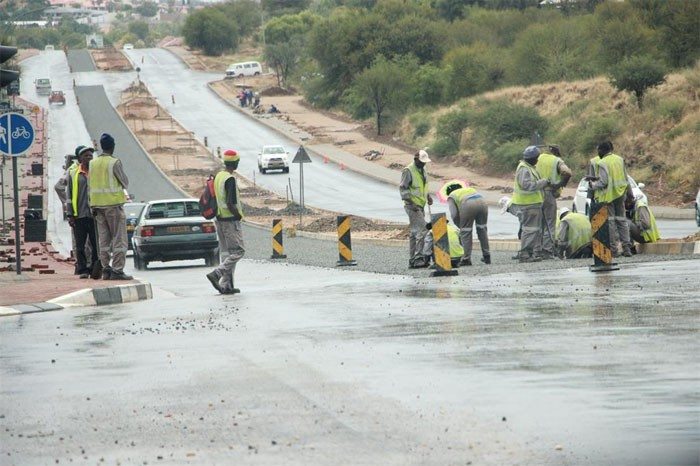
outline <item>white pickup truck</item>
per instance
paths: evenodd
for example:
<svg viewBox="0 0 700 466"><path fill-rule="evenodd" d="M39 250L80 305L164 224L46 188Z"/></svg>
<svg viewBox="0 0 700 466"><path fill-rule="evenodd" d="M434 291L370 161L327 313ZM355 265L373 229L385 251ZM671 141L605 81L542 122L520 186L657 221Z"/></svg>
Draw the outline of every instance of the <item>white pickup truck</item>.
<svg viewBox="0 0 700 466"><path fill-rule="evenodd" d="M51 83L50 79L46 78L40 78L35 80L35 87L37 95L50 95L52 90Z"/></svg>

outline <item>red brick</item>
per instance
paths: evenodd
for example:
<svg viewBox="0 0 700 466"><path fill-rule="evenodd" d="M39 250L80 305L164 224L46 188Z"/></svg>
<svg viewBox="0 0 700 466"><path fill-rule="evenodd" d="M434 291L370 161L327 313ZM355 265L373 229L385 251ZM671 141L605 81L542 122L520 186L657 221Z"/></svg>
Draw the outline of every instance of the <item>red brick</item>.
<svg viewBox="0 0 700 466"><path fill-rule="evenodd" d="M39 270L39 274L54 274L55 272L55 270L51 269L46 269L44 270Z"/></svg>

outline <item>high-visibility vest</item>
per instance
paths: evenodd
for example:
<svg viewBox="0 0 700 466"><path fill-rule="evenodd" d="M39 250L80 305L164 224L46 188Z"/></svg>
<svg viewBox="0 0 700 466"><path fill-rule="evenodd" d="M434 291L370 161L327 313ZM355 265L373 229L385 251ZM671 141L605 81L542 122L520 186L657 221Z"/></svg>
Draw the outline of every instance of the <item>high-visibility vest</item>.
<svg viewBox="0 0 700 466"><path fill-rule="evenodd" d="M226 201L227 197L226 195L225 184L228 179L233 177L233 175L225 170L221 170L215 177L214 182L215 191L217 199L217 218L225 219L234 217L233 213L228 208ZM236 190L236 197L237 201L236 208L241 218L243 218L243 209L242 211L240 196L238 188L238 183L235 184Z"/></svg>
<svg viewBox="0 0 700 466"><path fill-rule="evenodd" d="M464 199L467 199L479 194L473 187L468 187L464 188L460 188L455 190L450 193L449 197L453 199L458 206L459 206Z"/></svg>
<svg viewBox="0 0 700 466"><path fill-rule="evenodd" d="M73 212L73 217L78 217L78 200L79 180L81 171L79 164L74 170L72 166L69 171L69 174L71 178L72 187L71 192L71 200ZM86 175L86 182L87 180L87 172Z"/></svg>
<svg viewBox="0 0 700 466"><path fill-rule="evenodd" d="M560 221L568 223L568 228L567 232L568 238L561 238L567 240L570 248L573 253L592 242L592 229L591 224L587 216L580 213L570 212Z"/></svg>
<svg viewBox="0 0 700 466"><path fill-rule="evenodd" d="M589 162L590 166L592 166L594 176L598 177L599 170L598 168L601 160L600 156L594 156L596 157L591 158Z"/></svg>
<svg viewBox="0 0 700 466"><path fill-rule="evenodd" d="M661 237L655 221L655 217L649 208L647 204L640 200L638 200L635 205L635 209L634 213L633 218L634 223L642 226L639 217L639 209L643 207L647 209L649 213L650 221L650 227L645 230L641 230L642 237L644 238L647 243L657 242Z"/></svg>
<svg viewBox="0 0 700 466"><path fill-rule="evenodd" d="M540 189L533 191L526 191L519 185L517 173L523 167L531 173L533 180L537 181L541 179L535 168L523 161L521 161L516 170L516 175L514 183L514 194L512 198L512 204L517 205L527 205L541 203L544 201L543 191Z"/></svg>
<svg viewBox="0 0 700 466"><path fill-rule="evenodd" d="M610 203L614 200L625 194L628 185L628 181L625 175L624 164L624 160L619 156L615 154L609 154L602 158L599 164L605 167L608 177L608 182L607 187L603 190L597 190L595 196L597 201L603 203Z"/></svg>
<svg viewBox="0 0 700 466"><path fill-rule="evenodd" d="M423 178L423 176L415 163L412 163L405 168L411 172L411 185L409 188L411 200L412 202L420 207L424 207L427 202L427 193L428 187L427 180Z"/></svg>
<svg viewBox="0 0 700 466"><path fill-rule="evenodd" d="M551 184L556 184L561 181L561 177L557 169L559 162L562 162L561 158L549 153L541 153L538 158L536 169L541 179L545 179L549 180Z"/></svg>
<svg viewBox="0 0 700 466"><path fill-rule="evenodd" d="M459 233L459 229L455 226L450 223L447 226L447 231L449 246L449 252L451 258L459 258L463 256L464 252L463 248L460 242Z"/></svg>
<svg viewBox="0 0 700 466"><path fill-rule="evenodd" d="M124 193L124 189L113 173L113 169L118 159L108 154L103 154L90 161L89 170L90 175L89 192L89 202L91 207L102 207L120 205L126 203L126 197Z"/></svg>

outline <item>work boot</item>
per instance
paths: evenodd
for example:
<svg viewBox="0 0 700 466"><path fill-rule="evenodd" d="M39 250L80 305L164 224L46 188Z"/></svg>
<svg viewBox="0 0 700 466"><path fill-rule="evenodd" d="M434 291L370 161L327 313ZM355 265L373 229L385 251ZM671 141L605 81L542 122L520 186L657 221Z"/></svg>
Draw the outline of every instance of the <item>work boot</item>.
<svg viewBox="0 0 700 466"><path fill-rule="evenodd" d="M219 284L219 280L221 277L221 275L218 269L216 269L211 272L207 274L206 273L206 278L209 280L212 285L218 292L223 294L224 292L220 286Z"/></svg>
<svg viewBox="0 0 700 466"><path fill-rule="evenodd" d="M634 255L638 254L638 252L636 246L637 245L632 245L630 249L631 249L632 254Z"/></svg>
<svg viewBox="0 0 700 466"><path fill-rule="evenodd" d="M519 258L519 262L522 263L542 262L542 258L540 257L532 256L528 257L524 256Z"/></svg>
<svg viewBox="0 0 700 466"><path fill-rule="evenodd" d="M112 267L105 267L102 271L102 275L101 275L103 280L111 280L111 276L113 271L111 268Z"/></svg>
<svg viewBox="0 0 700 466"><path fill-rule="evenodd" d="M236 288L227 288L221 290L221 294L229 295L230 294L236 294L241 292L240 289Z"/></svg>
<svg viewBox="0 0 700 466"><path fill-rule="evenodd" d="M487 254L482 257L481 261L486 264L491 264L491 258L489 254Z"/></svg>
<svg viewBox="0 0 700 466"><path fill-rule="evenodd" d="M80 279L86 279L90 277L90 274L86 273L81 273L79 276Z"/></svg>
<svg viewBox="0 0 700 466"><path fill-rule="evenodd" d="M625 257L632 257L632 253L630 247L628 246L624 246L623 249L622 255Z"/></svg>
<svg viewBox="0 0 700 466"><path fill-rule="evenodd" d="M111 270L110 278L108 279L113 280L133 280L133 277L124 273L121 269L120 271L115 270Z"/></svg>
<svg viewBox="0 0 700 466"><path fill-rule="evenodd" d="M101 278L103 273L103 268L101 263L102 262L98 260L97 262L92 265L91 275L90 273L91 278L97 280Z"/></svg>
<svg viewBox="0 0 700 466"><path fill-rule="evenodd" d="M459 265L460 267L465 266L472 266L472 263L470 258L462 258L459 263Z"/></svg>

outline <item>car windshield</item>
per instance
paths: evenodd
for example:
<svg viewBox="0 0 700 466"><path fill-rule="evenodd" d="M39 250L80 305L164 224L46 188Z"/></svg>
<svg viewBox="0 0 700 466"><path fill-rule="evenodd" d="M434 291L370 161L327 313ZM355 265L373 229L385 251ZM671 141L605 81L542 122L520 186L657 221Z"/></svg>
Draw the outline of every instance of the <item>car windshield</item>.
<svg viewBox="0 0 700 466"><path fill-rule="evenodd" d="M270 147L266 147L263 149L263 153L266 154L284 154L285 152L284 148L281 146L272 146Z"/></svg>
<svg viewBox="0 0 700 466"><path fill-rule="evenodd" d="M38 79L37 82L38 85L45 85L50 84L50 80L48 79Z"/></svg>
<svg viewBox="0 0 700 466"><path fill-rule="evenodd" d="M198 201L175 201L173 202L155 203L150 206L146 218L150 219L161 218L177 218L186 217L201 216L201 211Z"/></svg>
<svg viewBox="0 0 700 466"><path fill-rule="evenodd" d="M125 214L127 218L134 218L139 217L145 205L146 204L140 203L135 203L131 204L125 204L124 206Z"/></svg>

